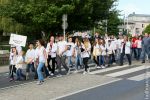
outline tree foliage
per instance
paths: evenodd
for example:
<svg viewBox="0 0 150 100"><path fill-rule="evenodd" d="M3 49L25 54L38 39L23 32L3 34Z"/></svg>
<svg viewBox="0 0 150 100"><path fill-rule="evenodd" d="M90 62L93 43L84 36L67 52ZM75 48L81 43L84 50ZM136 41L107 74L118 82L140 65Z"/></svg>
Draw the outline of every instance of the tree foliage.
<svg viewBox="0 0 150 100"><path fill-rule="evenodd" d="M144 33L149 33L150 35L150 24L145 28Z"/></svg>
<svg viewBox="0 0 150 100"><path fill-rule="evenodd" d="M9 17L16 21L18 23L20 23L26 26L26 30L31 33L37 33L42 31L47 32L57 32L61 31L62 17L63 13L68 15L68 22L69 26L67 30L67 31L80 30L88 30L98 25L96 22L101 21L107 19L111 19L108 24L109 25L108 30L112 30L110 32L116 31L114 27L119 23L114 21L118 21L117 16L116 10L114 11L109 11L114 7L114 3L118 1L116 0L8 0L10 1L5 4L0 6L0 12L1 16Z"/></svg>

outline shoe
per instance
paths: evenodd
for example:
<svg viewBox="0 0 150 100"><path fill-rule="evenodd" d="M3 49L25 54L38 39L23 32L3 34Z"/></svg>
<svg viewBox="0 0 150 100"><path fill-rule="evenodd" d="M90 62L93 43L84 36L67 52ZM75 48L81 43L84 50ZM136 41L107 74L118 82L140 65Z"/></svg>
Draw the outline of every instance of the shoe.
<svg viewBox="0 0 150 100"><path fill-rule="evenodd" d="M84 70L83 75L87 74L86 70L85 72Z"/></svg>
<svg viewBox="0 0 150 100"><path fill-rule="evenodd" d="M10 78L9 82L14 81L14 79L12 78Z"/></svg>
<svg viewBox="0 0 150 100"><path fill-rule="evenodd" d="M145 63L145 61L142 61L142 63Z"/></svg>
<svg viewBox="0 0 150 100"><path fill-rule="evenodd" d="M42 81L38 81L37 84L38 85L42 85Z"/></svg>
<svg viewBox="0 0 150 100"><path fill-rule="evenodd" d="M54 76L54 74L52 73L49 75Z"/></svg>
<svg viewBox="0 0 150 100"><path fill-rule="evenodd" d="M104 66L102 66L102 69L107 68Z"/></svg>
<svg viewBox="0 0 150 100"><path fill-rule="evenodd" d="M88 67L87 72L88 73L90 73L90 69Z"/></svg>
<svg viewBox="0 0 150 100"><path fill-rule="evenodd" d="M95 68L99 69L102 67L98 66Z"/></svg>
<svg viewBox="0 0 150 100"><path fill-rule="evenodd" d="M78 71L79 70L75 70L74 73L77 73Z"/></svg>
<svg viewBox="0 0 150 100"><path fill-rule="evenodd" d="M63 75L59 74L55 77L63 77L61 76Z"/></svg>
<svg viewBox="0 0 150 100"><path fill-rule="evenodd" d="M29 80L29 75L27 74L25 78L27 79L25 80Z"/></svg>
<svg viewBox="0 0 150 100"><path fill-rule="evenodd" d="M51 71L49 71L50 76L51 75Z"/></svg>

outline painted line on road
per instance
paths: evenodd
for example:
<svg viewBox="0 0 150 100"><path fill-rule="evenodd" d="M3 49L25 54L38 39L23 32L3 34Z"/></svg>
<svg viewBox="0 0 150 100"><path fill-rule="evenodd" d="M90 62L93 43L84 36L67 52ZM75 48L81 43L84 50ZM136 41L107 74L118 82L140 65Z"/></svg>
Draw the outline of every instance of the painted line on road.
<svg viewBox="0 0 150 100"><path fill-rule="evenodd" d="M123 79L115 79L115 80L107 82L102 84L96 85L95 86L83 89L70 93L69 93L65 95L61 96L51 99L49 100L55 100L63 98L69 96L82 92L92 89L102 86L107 85L111 83L116 82L121 80Z"/></svg>
<svg viewBox="0 0 150 100"><path fill-rule="evenodd" d="M102 72L110 71L122 68L128 67L130 65L126 65L122 66L116 66L104 69L91 72L89 73L91 74L104 73Z"/></svg>
<svg viewBox="0 0 150 100"><path fill-rule="evenodd" d="M150 72L142 74L132 77L128 78L128 80L138 81L142 81L142 80L150 78Z"/></svg>
<svg viewBox="0 0 150 100"><path fill-rule="evenodd" d="M114 77L117 77L123 75L124 75L138 71L146 69L144 66L140 66L138 67L129 69L121 71L115 72L116 73L106 74L106 76ZM150 66L148 67L149 69L150 67Z"/></svg>

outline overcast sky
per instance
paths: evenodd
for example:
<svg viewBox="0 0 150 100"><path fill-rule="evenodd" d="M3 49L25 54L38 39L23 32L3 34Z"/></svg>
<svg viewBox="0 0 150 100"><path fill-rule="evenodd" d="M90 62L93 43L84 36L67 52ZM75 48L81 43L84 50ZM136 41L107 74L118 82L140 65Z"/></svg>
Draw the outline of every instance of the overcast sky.
<svg viewBox="0 0 150 100"><path fill-rule="evenodd" d="M150 16L150 0L118 0L118 4L117 9L122 10L121 14L129 15L130 14L134 12L137 14L149 14Z"/></svg>

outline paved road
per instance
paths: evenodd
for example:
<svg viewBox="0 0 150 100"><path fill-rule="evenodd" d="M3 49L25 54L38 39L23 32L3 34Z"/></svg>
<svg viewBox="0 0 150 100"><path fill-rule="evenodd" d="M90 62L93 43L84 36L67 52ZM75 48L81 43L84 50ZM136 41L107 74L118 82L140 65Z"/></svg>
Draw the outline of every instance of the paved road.
<svg viewBox="0 0 150 100"><path fill-rule="evenodd" d="M94 67L92 67L90 74L86 75L81 75L82 71L76 74L72 74L68 76L64 76L60 78L51 78L47 80L46 81L42 86L37 86L34 81L35 80L31 80L23 82L16 83L16 82L12 83L8 82L8 80L4 74L0 76L0 100L17 100L17 98L22 98L22 100L147 100L145 99L144 99L145 93L144 95L146 84L146 82L150 80L150 64L148 63L142 65L142 64L138 62L134 62L132 66L125 65L123 66L114 66L109 68L103 69L97 69ZM6 87L14 85L16 86L9 88ZM25 82L28 83L24 85L20 85L25 83ZM145 79L148 78L147 80Z"/></svg>

